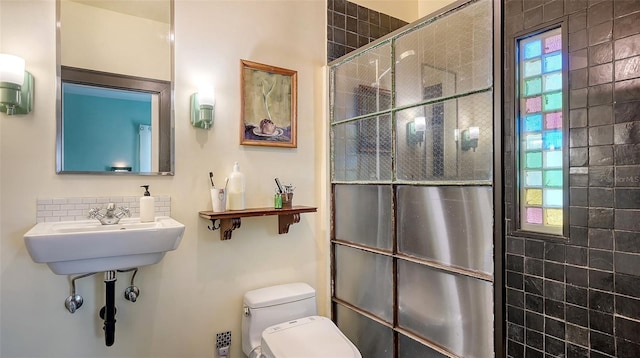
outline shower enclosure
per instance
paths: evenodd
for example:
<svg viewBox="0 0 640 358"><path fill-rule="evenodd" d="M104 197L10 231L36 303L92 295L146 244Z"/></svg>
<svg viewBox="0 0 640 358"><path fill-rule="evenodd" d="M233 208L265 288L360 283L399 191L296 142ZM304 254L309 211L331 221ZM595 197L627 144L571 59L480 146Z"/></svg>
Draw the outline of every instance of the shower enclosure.
<svg viewBox="0 0 640 358"><path fill-rule="evenodd" d="M471 0L457 3L411 24L355 52L330 63L329 77L332 208L331 250L332 254L332 314L339 327L358 347L364 357L494 357L494 152L494 2L490 0Z"/></svg>

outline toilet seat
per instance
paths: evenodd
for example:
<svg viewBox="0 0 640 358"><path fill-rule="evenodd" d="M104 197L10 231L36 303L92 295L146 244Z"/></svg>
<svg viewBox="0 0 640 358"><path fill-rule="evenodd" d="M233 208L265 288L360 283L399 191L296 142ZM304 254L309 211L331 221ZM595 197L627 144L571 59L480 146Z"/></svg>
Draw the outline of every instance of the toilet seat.
<svg viewBox="0 0 640 358"><path fill-rule="evenodd" d="M320 358L361 358L361 354L355 346L336 326L332 321L325 317L319 316L311 316L271 326L264 330L262 334L262 342L261 346L264 357L273 358L298 358L302 357L309 358L315 357Z"/></svg>

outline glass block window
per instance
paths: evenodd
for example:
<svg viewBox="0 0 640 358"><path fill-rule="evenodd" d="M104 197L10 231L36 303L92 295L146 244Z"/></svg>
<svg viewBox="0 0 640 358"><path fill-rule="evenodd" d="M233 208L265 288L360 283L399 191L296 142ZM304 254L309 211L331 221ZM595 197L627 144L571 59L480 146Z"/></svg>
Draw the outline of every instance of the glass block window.
<svg viewBox="0 0 640 358"><path fill-rule="evenodd" d="M519 109L516 117L518 122L520 144L519 149L519 181L520 228L523 230L555 235L563 235L564 202L564 178L566 174L563 163L563 152L565 145L563 141L563 109L564 98L562 36L561 27L538 34L517 40L517 68Z"/></svg>

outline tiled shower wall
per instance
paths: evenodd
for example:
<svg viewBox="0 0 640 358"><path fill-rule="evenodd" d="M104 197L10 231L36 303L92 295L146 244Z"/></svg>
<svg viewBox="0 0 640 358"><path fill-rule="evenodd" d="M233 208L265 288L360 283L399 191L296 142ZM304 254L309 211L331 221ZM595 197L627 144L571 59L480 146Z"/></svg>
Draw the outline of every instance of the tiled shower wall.
<svg viewBox="0 0 640 358"><path fill-rule="evenodd" d="M506 237L506 283L507 349L509 357L640 357L640 0L552 0L505 0L504 5L505 116L503 125L505 132L505 213L508 218L514 219L514 129L514 80L513 75L514 53L514 35L542 24L565 18L568 29L569 96L568 100L570 161L569 184L570 235L567 241L554 241L512 236Z"/></svg>
<svg viewBox="0 0 640 358"><path fill-rule="evenodd" d="M407 24L407 22L367 8L345 0L327 0L328 7L327 12L327 49L328 63L387 34L396 30Z"/></svg>

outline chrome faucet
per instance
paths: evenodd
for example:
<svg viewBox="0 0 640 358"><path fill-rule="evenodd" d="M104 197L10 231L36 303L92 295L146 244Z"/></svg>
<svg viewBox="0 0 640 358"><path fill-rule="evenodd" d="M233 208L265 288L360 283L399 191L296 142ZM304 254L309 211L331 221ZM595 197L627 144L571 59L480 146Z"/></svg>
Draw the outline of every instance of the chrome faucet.
<svg viewBox="0 0 640 358"><path fill-rule="evenodd" d="M100 221L104 225L110 225L117 224L121 218L125 216L130 217L130 210L126 207L121 206L116 208L115 203L108 203L106 209L98 208L93 208L89 210L88 217L92 219L96 219Z"/></svg>

